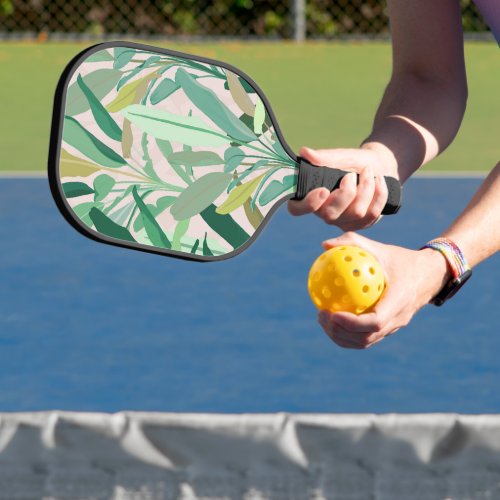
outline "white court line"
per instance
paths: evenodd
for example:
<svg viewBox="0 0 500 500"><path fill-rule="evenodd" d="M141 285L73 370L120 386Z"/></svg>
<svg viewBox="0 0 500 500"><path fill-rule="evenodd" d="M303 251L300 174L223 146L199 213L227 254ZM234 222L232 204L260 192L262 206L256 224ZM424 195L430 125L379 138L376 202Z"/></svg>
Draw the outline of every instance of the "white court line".
<svg viewBox="0 0 500 500"><path fill-rule="evenodd" d="M417 172L411 177L417 179L421 178L424 179L431 178L435 179L472 178L484 178L488 175L489 171L427 171L423 172ZM34 172L32 171L0 171L0 179L32 179L47 178L47 173L43 171Z"/></svg>
<svg viewBox="0 0 500 500"><path fill-rule="evenodd" d="M488 175L489 171L425 171L421 172L418 172L413 175L412 178L421 178L425 179L432 178L444 179L457 178L484 178Z"/></svg>
<svg viewBox="0 0 500 500"><path fill-rule="evenodd" d="M43 171L4 171L0 173L0 179L30 179L47 178L47 173Z"/></svg>

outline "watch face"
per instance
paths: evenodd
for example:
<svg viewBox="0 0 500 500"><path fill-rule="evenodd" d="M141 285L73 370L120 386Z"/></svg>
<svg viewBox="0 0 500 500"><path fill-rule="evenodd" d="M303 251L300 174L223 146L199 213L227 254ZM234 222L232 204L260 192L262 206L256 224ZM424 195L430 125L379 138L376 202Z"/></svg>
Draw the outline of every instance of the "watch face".
<svg viewBox="0 0 500 500"><path fill-rule="evenodd" d="M433 304L440 306L449 299L454 296L469 279L472 274L472 270L469 269L463 274L457 278L450 280L436 297L432 301Z"/></svg>

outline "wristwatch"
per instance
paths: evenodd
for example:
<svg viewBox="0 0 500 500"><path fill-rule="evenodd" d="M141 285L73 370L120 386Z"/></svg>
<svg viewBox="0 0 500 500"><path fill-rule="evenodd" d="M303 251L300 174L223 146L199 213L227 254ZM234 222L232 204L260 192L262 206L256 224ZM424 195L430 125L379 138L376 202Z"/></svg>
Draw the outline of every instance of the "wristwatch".
<svg viewBox="0 0 500 500"><path fill-rule="evenodd" d="M447 238L438 238L430 241L424 245L421 249L428 248L438 251L444 256L452 273L452 277L445 285L442 289L430 302L439 307L456 294L472 275L472 271L459 247L451 240Z"/></svg>

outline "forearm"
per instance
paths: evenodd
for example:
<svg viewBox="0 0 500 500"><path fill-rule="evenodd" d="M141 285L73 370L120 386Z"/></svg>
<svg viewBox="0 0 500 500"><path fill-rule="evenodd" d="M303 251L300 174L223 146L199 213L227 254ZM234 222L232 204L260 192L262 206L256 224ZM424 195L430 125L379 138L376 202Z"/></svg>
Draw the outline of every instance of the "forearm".
<svg viewBox="0 0 500 500"><path fill-rule="evenodd" d="M376 149L385 163L404 181L420 166L433 158L447 147L456 135L465 110L467 92L460 4L459 0L413 0L409 1L388 0L387 5L391 28L393 72L375 118L372 133L364 142L364 148Z"/></svg>
<svg viewBox="0 0 500 500"><path fill-rule="evenodd" d="M490 173L463 212L441 236L452 239L460 247L471 267L476 265L500 250L500 161Z"/></svg>
<svg viewBox="0 0 500 500"><path fill-rule="evenodd" d="M365 140L362 147L379 151L391 172L403 182L419 167L434 158L450 144L458 132L465 110L467 91L465 82L454 82L431 80L409 73L394 75L387 87L375 118L372 132Z"/></svg>
<svg viewBox="0 0 500 500"><path fill-rule="evenodd" d="M449 238L461 249L470 267L473 267L500 250L500 161L482 184L468 205L456 220L442 233L441 237ZM452 276L451 271L445 259L441 253L431 249L427 248L420 251L423 261L422 267L426 272L422 274L421 292L426 302L436 295Z"/></svg>

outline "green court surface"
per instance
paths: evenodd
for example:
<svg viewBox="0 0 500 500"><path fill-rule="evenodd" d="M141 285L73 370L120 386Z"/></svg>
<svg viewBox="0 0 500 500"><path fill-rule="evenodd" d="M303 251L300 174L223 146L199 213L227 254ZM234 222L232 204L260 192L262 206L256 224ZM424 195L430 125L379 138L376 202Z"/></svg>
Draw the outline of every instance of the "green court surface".
<svg viewBox="0 0 500 500"><path fill-rule="evenodd" d="M372 119L391 71L391 50L389 42L367 42L307 43L303 45L280 42L245 42L203 43L194 44L162 43L163 46L229 62L249 74L263 89L270 101L286 139L296 152L302 144L314 147L356 147L370 131ZM0 171L43 171L46 167L53 94L60 73L72 57L91 43L55 43L39 44L32 42L19 43L7 42L0 45L0 82L1 102L0 135ZM469 99L467 112L460 132L452 146L436 160L427 165L425 170L454 171L490 170L498 160L498 131L500 127L497 86L500 79L500 63L497 46L493 43L481 42L470 42L465 45L469 84Z"/></svg>

